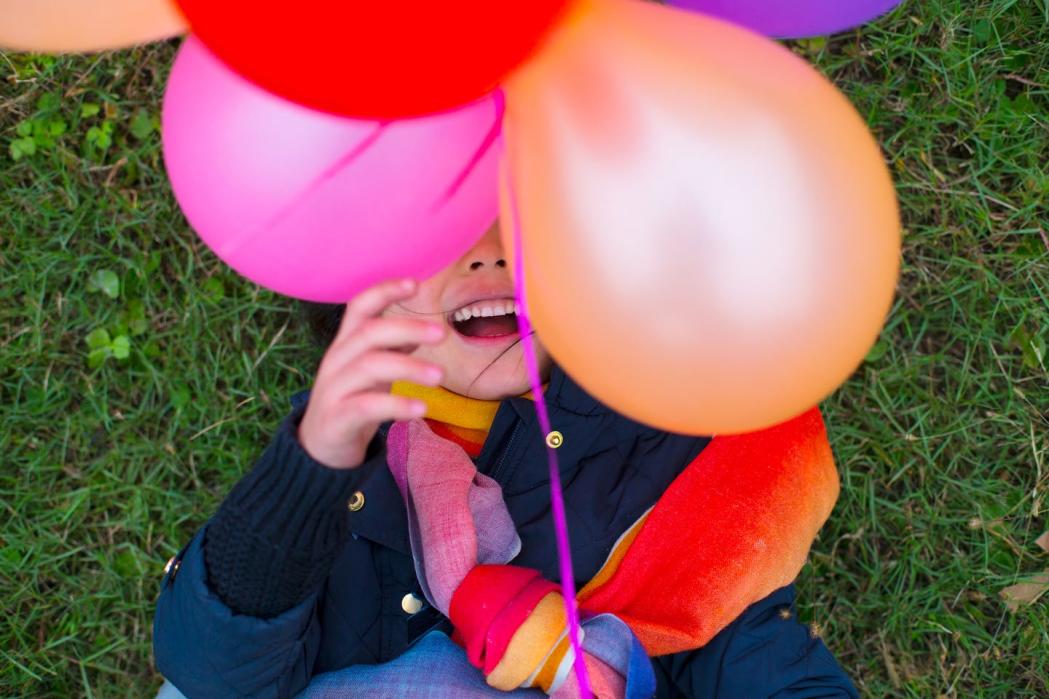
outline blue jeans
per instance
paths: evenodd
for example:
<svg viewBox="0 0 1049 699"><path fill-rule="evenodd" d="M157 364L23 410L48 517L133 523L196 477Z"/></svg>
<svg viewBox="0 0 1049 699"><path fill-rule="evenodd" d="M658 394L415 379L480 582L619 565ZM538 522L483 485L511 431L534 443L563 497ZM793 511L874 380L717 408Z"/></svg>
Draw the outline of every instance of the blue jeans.
<svg viewBox="0 0 1049 699"><path fill-rule="evenodd" d="M184 695L173 685L169 682L165 680L164 684L161 687L155 699L186 699Z"/></svg>

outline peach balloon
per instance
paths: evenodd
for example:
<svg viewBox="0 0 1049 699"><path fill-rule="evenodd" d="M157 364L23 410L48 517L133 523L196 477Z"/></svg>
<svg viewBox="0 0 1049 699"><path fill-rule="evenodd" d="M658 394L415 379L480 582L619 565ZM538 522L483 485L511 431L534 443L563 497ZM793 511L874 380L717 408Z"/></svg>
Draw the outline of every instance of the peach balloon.
<svg viewBox="0 0 1049 699"><path fill-rule="evenodd" d="M839 386L859 364L878 335L891 303L899 267L900 233L895 191L880 151L860 115L831 83L785 48L750 31L713 18L631 0L582 0L536 58L508 79L506 126L508 172L519 215L528 303L536 331L558 362L592 394L621 413L665 430L701 434L745 432L778 423L806 410ZM504 196L504 223L514 220Z"/></svg>
<svg viewBox="0 0 1049 699"><path fill-rule="evenodd" d="M36 52L83 52L125 47L130 45L162 39L186 32L186 23L172 1L166 0L0 0L0 48Z"/></svg>

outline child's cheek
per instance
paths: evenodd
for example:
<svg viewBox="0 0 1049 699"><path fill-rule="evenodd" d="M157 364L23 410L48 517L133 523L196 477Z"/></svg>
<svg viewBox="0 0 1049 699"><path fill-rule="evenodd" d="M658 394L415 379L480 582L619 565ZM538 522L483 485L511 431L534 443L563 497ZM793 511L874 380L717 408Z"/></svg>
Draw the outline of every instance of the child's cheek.
<svg viewBox="0 0 1049 699"><path fill-rule="evenodd" d="M436 345L421 345L416 347L410 354L414 357L439 365L447 372L449 363L449 343L447 338Z"/></svg>

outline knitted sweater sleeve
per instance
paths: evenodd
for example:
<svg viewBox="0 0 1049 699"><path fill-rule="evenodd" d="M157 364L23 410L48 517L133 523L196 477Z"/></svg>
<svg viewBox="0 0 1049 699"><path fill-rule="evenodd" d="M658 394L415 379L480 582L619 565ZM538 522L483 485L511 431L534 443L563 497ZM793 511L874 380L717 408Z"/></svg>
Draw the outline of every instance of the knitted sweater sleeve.
<svg viewBox="0 0 1049 699"><path fill-rule="evenodd" d="M204 533L204 556L208 586L233 612L263 618L273 617L295 606L320 589L348 537L347 503L352 493L374 468L381 467L385 460L384 446L378 437L370 444L365 462L356 469L332 469L313 459L298 442L297 429L305 408L301 405L283 421L271 442L252 469L235 485Z"/></svg>

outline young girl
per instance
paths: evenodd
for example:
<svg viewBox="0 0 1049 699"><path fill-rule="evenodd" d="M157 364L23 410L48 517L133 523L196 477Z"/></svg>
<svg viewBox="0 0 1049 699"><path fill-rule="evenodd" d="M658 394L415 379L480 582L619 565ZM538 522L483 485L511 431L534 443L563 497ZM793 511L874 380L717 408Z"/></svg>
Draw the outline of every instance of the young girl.
<svg viewBox="0 0 1049 699"><path fill-rule="evenodd" d="M598 403L564 374L536 342L554 433L540 435L518 336L512 283L495 228L458 261L425 282L390 281L363 292L343 309L314 310L315 325L330 343L308 396L300 394L266 451L204 527L167 566L154 623L156 667L187 697L290 697L305 690L306 696L456 696L499 691L574 692L560 596L550 581L559 580L544 441L558 449L579 605L587 618L610 619L653 658L628 673L597 651L583 653L599 694L620 695L637 674L652 674L659 697L856 697L855 691L822 642L794 619L792 581L837 494L837 480L817 412L752 437L706 439L669 434L630 421ZM421 658L438 649L444 659L427 665ZM596 627L585 638L601 639Z"/></svg>

